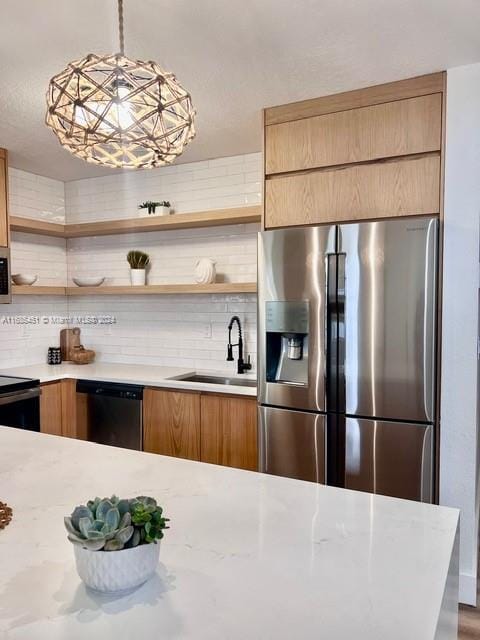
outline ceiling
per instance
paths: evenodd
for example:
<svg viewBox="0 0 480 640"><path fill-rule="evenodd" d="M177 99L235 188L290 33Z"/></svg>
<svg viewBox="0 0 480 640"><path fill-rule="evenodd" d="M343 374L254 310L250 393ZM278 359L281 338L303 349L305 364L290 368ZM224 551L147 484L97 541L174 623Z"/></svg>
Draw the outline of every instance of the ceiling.
<svg viewBox="0 0 480 640"><path fill-rule="evenodd" d="M191 92L197 112L197 136L177 162L188 162L261 150L261 108L385 82L480 61L480 1L471 0L124 0L126 53L130 57L155 60L164 68L174 71L182 84ZM116 0L2 0L0 31L0 146L9 149L11 166L54 178L68 180L112 173L74 158L59 145L54 135L44 124L45 92L49 79L70 61L91 52L117 52L117 31Z"/></svg>

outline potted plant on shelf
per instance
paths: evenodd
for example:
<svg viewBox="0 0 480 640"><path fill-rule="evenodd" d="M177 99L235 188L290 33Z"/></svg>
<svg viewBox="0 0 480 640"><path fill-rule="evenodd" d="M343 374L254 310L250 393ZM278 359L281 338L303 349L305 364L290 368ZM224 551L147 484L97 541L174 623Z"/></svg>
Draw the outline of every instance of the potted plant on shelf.
<svg viewBox="0 0 480 640"><path fill-rule="evenodd" d="M135 286L141 286L146 284L146 269L150 262L149 255L139 250L133 250L128 252L127 256L127 260L130 266L130 270L131 284Z"/></svg>
<svg viewBox="0 0 480 640"><path fill-rule="evenodd" d="M160 202L152 201L148 201L144 202L138 206L141 213L140 214L141 217L145 217L159 215L169 215L171 211L171 203L165 200ZM159 209L158 213L156 212L157 208ZM147 212L145 215L145 211Z"/></svg>
<svg viewBox="0 0 480 640"><path fill-rule="evenodd" d="M97 498L75 508L71 515L64 519L69 541L73 543L77 570L81 579L91 589L105 593L114 593L130 591L144 583L155 573L159 558L160 545L157 541L162 540L169 519L164 517L162 509L152 497L141 496L131 499L123 499L114 496L103 499Z"/></svg>

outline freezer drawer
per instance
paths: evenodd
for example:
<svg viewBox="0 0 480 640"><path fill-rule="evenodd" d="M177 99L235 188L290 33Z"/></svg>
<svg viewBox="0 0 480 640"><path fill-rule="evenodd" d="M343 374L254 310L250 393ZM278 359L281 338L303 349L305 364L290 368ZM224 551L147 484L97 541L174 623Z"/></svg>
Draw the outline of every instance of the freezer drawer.
<svg viewBox="0 0 480 640"><path fill-rule="evenodd" d="M433 429L431 425L352 418L346 418L345 488L426 502L432 502L433 477Z"/></svg>
<svg viewBox="0 0 480 640"><path fill-rule="evenodd" d="M259 470L266 473L324 484L326 479L326 416L321 414L293 411L271 407L259 406Z"/></svg>

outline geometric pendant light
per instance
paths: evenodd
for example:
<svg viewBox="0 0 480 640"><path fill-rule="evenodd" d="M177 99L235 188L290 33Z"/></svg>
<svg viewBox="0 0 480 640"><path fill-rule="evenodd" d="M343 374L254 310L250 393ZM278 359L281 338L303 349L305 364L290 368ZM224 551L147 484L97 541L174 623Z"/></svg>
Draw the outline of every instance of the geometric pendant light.
<svg viewBox="0 0 480 640"><path fill-rule="evenodd" d="M51 79L47 93L46 123L54 132L62 145L73 154L89 162L115 168L143 168L160 166L173 162L195 135L194 122L195 114L190 95L178 82L172 73L164 71L156 62L132 60L124 56L123 17L123 0L118 0L120 53L104 55L89 54L82 59L69 63L67 67Z"/></svg>

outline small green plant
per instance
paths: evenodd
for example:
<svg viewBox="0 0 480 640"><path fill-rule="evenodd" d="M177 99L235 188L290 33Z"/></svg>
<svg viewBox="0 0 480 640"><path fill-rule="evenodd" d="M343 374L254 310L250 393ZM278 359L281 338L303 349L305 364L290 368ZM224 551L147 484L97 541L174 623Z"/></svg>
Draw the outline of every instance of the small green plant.
<svg viewBox="0 0 480 640"><path fill-rule="evenodd" d="M70 516L63 518L68 534L68 538L72 543L92 551L115 551L140 545L154 543L158 540L162 539L169 519L164 517L162 509L152 497L142 496L131 499L120 499L115 496L108 498L101 499L97 497L93 500L88 501L86 505L77 506Z"/></svg>
<svg viewBox="0 0 480 640"><path fill-rule="evenodd" d="M154 214L157 207L166 207L170 208L171 206L170 202L168 201L162 201L158 202L152 201L146 201L138 206L139 209L146 209L148 210L148 214Z"/></svg>
<svg viewBox="0 0 480 640"><path fill-rule="evenodd" d="M128 252L127 256L127 260L132 270L133 269L146 269L150 261L149 255L141 251L137 250L133 250Z"/></svg>

